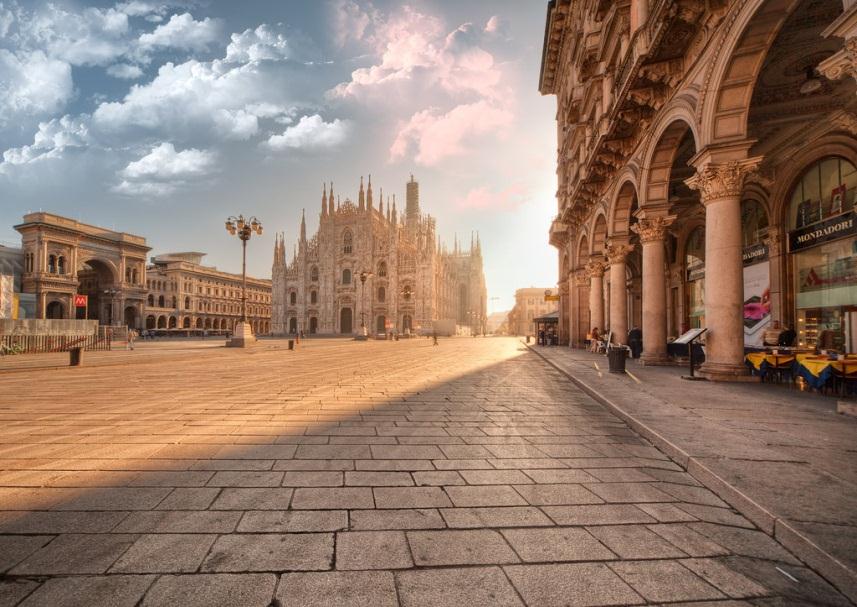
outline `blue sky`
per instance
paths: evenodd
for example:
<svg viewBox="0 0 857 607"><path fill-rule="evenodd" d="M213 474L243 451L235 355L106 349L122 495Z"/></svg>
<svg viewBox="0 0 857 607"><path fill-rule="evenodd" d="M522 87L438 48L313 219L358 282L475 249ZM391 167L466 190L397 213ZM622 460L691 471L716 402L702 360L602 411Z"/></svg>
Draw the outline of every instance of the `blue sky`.
<svg viewBox="0 0 857 607"><path fill-rule="evenodd" d="M412 172L421 183L421 207L438 219L439 234L451 246L455 233L467 243L475 229L482 239L489 293L494 310L511 307L515 288L555 284L557 256L547 243L547 228L555 210L555 100L539 96L537 86L546 2L539 0L368 2L349 0L171 2L158 0L86 3L0 0L0 242L13 245L19 239L11 227L27 211L41 209L145 236L156 253L183 250L205 251L207 263L229 271L240 270L239 244L222 229L225 216L240 213L259 216L268 231L248 248L248 267L253 276L269 277L274 232L285 231L287 243L294 241L304 207L310 232L316 228L322 183L333 180L337 194L355 199L360 177L372 174L373 189L403 201L405 181Z"/></svg>

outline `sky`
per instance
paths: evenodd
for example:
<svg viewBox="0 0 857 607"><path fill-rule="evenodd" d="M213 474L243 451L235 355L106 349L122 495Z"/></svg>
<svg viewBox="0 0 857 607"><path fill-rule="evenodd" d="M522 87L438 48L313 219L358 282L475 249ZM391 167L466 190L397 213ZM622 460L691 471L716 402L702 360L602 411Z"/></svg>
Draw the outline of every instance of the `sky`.
<svg viewBox="0 0 857 607"><path fill-rule="evenodd" d="M356 199L360 176L372 176L373 190L403 202L410 173L420 182L421 209L437 218L439 236L451 247L455 235L467 244L475 230L481 237L491 311L512 308L515 288L556 285L557 255L547 242L547 229L556 211L555 100L537 92L546 5L544 0L416 0L409 2L344 0L212 1L131 0L115 2L0 0L0 244L15 245L21 240L12 227L26 212L42 210L146 237L155 254L182 251L206 252L205 264L240 272L240 243L223 229L226 216L241 214L259 217L266 231L248 244L248 273L270 278L274 234L283 231L290 249L297 236L302 208L306 210L309 234L317 228L322 184L333 181L337 195Z"/></svg>

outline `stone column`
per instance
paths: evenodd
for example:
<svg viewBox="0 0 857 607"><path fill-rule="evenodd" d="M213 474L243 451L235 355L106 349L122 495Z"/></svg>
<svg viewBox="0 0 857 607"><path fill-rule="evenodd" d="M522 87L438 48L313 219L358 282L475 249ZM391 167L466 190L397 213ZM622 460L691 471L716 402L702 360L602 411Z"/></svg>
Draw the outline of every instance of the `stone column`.
<svg viewBox="0 0 857 607"><path fill-rule="evenodd" d="M603 278L606 267L604 263L598 259L594 259L587 264L586 269L590 278L590 291L589 295L590 313L590 327L587 328L587 332L593 328L597 328L602 332L604 328L604 301Z"/></svg>
<svg viewBox="0 0 857 607"><path fill-rule="evenodd" d="M667 335L666 331L667 323L665 267L665 252L664 243L668 226L675 220L674 216L657 215L649 217L644 213L640 213L638 223L631 227L639 235L642 246L642 272L643 276L642 293L642 317L643 351L641 357L641 363L652 365L663 364L667 361L666 342Z"/></svg>
<svg viewBox="0 0 857 607"><path fill-rule="evenodd" d="M711 380L734 381L748 376L744 363L743 310L743 272L741 226L741 193L745 176L759 164L759 158L744 160L734 160L722 163L709 162L697 170L697 175L685 181L691 188L699 190L706 216L705 253L705 325L708 330L705 336L706 360L699 372Z"/></svg>
<svg viewBox="0 0 857 607"><path fill-rule="evenodd" d="M567 276L568 292L567 302L568 330L569 347L574 347L576 340L578 331L579 321L577 317L577 307L576 302L579 296L576 276L573 272L569 272Z"/></svg>
<svg viewBox="0 0 857 607"><path fill-rule="evenodd" d="M575 319L577 330L574 337L576 344L580 345L591 328L588 305L583 302L588 302L590 286L589 283L589 273L584 268L576 271L574 275L575 291L576 296L574 301L575 311Z"/></svg>
<svg viewBox="0 0 857 607"><path fill-rule="evenodd" d="M628 322L626 279L626 263L627 255L634 249L624 240L608 243L606 254L610 269L610 305L609 309L610 327L616 344L627 344Z"/></svg>

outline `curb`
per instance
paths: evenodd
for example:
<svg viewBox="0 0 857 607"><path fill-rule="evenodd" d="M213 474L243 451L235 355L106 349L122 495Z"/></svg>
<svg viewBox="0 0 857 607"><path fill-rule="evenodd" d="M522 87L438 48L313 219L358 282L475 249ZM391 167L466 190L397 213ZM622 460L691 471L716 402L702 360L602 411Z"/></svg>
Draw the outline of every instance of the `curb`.
<svg viewBox="0 0 857 607"><path fill-rule="evenodd" d="M707 466L662 435L637 419L582 380L549 359L530 345L522 342L528 349L565 376L574 384L625 422L635 431L661 450L676 463L745 517L791 552L806 565L830 583L853 603L857 604L857 575L844 564L816 544L788 522L771 513L737 488L722 478Z"/></svg>

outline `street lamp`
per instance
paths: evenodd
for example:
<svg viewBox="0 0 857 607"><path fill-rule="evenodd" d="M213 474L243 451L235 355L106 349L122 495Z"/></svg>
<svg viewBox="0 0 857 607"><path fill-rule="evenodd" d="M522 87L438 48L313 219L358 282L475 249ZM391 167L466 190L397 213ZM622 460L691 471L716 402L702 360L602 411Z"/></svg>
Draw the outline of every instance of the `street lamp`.
<svg viewBox="0 0 857 607"><path fill-rule="evenodd" d="M246 305L246 250L247 242L254 232L258 235L262 234L263 230L261 222L254 216L246 220L242 214L237 217L231 216L225 221L225 228L230 235L237 236L242 242L242 280L241 303L241 322L236 325L232 338L227 345L234 347L245 347L253 339L252 326L247 322Z"/></svg>
<svg viewBox="0 0 857 607"><path fill-rule="evenodd" d="M375 275L371 272L365 270L360 272L359 276L361 283L361 327L364 337L368 336L368 331L365 325L365 285L366 279Z"/></svg>

